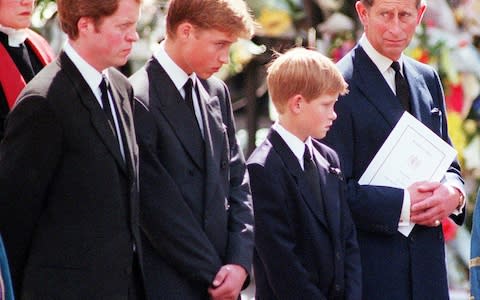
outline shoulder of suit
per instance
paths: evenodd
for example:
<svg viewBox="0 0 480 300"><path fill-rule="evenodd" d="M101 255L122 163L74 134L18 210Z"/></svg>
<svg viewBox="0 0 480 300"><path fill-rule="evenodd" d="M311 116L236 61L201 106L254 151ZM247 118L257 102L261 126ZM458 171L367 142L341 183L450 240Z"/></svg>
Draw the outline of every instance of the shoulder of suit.
<svg viewBox="0 0 480 300"><path fill-rule="evenodd" d="M271 143L268 139L265 139L251 154L247 160L247 165L254 164L258 164L264 166L267 158L269 154L273 149L273 145Z"/></svg>
<svg viewBox="0 0 480 300"><path fill-rule="evenodd" d="M149 104L149 96L148 98L149 93L150 83L148 79L148 75L145 66L143 66L128 78L128 80L132 86L134 93L135 99L143 106L148 110Z"/></svg>
<svg viewBox="0 0 480 300"><path fill-rule="evenodd" d="M211 95L224 95L227 88L225 82L214 76L212 76L207 79L200 79L201 84L203 85L207 92Z"/></svg>
<svg viewBox="0 0 480 300"><path fill-rule="evenodd" d="M333 163L337 164L338 160L338 155L334 149L317 140L313 139L312 138L312 143L313 145L320 154L331 163Z"/></svg>
<svg viewBox="0 0 480 300"><path fill-rule="evenodd" d="M420 73L423 76L433 76L438 73L437 72L434 67L428 64L423 63L405 55L404 60L404 64L408 66L406 67L411 67L415 68L416 72Z"/></svg>
<svg viewBox="0 0 480 300"><path fill-rule="evenodd" d="M350 50L345 56L336 63L336 65L344 78L348 83L348 80L352 77L353 71L353 62L352 51L354 50Z"/></svg>
<svg viewBox="0 0 480 300"><path fill-rule="evenodd" d="M114 80L118 82L124 83L128 85L129 85L127 77L116 68L114 67L110 67L108 70L108 74L110 78L110 80Z"/></svg>

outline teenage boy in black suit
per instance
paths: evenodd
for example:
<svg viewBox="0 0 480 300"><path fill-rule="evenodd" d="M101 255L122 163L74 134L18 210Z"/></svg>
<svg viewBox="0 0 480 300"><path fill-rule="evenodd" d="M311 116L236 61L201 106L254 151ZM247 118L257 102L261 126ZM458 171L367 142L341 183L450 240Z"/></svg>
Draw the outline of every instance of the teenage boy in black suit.
<svg viewBox="0 0 480 300"><path fill-rule="evenodd" d="M253 252L253 220L248 176L244 158L235 135L235 127L229 91L225 83L213 76L228 60L230 46L240 37L249 38L253 35L254 23L244 0L170 0L166 20L167 36L146 64L130 78L139 104L135 111L135 122L140 154L140 175L142 216L141 223L145 247L145 283L149 299L238 299L241 288L248 284ZM170 178L166 179L165 170Z"/></svg>

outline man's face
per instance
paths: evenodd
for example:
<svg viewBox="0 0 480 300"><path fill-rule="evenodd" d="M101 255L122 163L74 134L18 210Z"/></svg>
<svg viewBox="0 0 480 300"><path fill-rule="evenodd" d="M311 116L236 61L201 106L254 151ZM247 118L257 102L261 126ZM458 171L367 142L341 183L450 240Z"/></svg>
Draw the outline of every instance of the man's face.
<svg viewBox="0 0 480 300"><path fill-rule="evenodd" d="M140 12L140 4L133 0L120 0L117 11L113 15L102 18L96 25L93 21L88 25L89 29L84 36L86 38L81 41L86 43L86 47L88 54L88 60L90 64L100 71L113 66L117 67L125 64L132 49L134 42L138 40L138 35L136 31L136 27Z"/></svg>
<svg viewBox="0 0 480 300"><path fill-rule="evenodd" d="M420 22L426 7L423 5L416 9L416 0L375 0L373 5L369 8L364 6L359 0L356 4L357 13L364 27L365 33L369 41L376 50L381 54L393 60L397 60L406 47L408 46L415 32L416 27Z"/></svg>
<svg viewBox="0 0 480 300"><path fill-rule="evenodd" d="M229 50L231 45L237 40L237 36L213 29L205 30L192 27L191 32L184 40L181 61L179 64L185 72L189 74L195 72L199 77L204 79L208 78L215 73L225 64L229 62Z"/></svg>
<svg viewBox="0 0 480 300"><path fill-rule="evenodd" d="M31 18L33 10L34 4L34 0L0 0L0 25L8 27L15 29L19 29L28 28L31 23Z"/></svg>

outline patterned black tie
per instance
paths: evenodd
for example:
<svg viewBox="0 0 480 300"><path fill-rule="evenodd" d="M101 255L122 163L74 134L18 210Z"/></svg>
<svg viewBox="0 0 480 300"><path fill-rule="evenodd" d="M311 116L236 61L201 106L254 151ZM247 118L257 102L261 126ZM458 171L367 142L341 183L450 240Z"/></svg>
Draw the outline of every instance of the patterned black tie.
<svg viewBox="0 0 480 300"><path fill-rule="evenodd" d="M406 111L410 112L410 93L408 84L406 80L403 76L400 71L400 66L398 62L394 61L391 66L395 71L395 78L396 94L400 101L403 107Z"/></svg>
<svg viewBox="0 0 480 300"><path fill-rule="evenodd" d="M100 84L101 96L102 104L103 106L103 110L106 116L108 122L114 135L118 135L116 134L115 125L108 95L108 86L109 84L107 78L104 76L102 76L102 80Z"/></svg>

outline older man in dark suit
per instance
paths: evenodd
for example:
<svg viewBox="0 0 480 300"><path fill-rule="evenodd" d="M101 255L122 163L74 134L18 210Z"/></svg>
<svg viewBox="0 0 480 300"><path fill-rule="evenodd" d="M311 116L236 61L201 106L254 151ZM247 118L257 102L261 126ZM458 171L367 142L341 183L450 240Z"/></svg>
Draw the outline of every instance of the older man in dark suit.
<svg viewBox="0 0 480 300"><path fill-rule="evenodd" d="M136 132L140 150L141 222L145 245L145 272L147 293L150 299L237 299L251 269L253 246L253 220L248 178L244 159L235 136L234 122L229 94L225 84L211 75L227 62L230 45L240 36L249 38L253 30L253 23L244 1L194 0L172 0L167 15L167 36L153 56L131 79L137 97L141 104L135 111ZM165 191L165 169L175 184L174 188Z"/></svg>
<svg viewBox="0 0 480 300"><path fill-rule="evenodd" d="M362 262L363 280L363 299L449 299L445 262L444 241L440 220L450 215L459 225L463 222L464 190L458 162L453 162L441 182L418 182L404 190L381 186L359 185L358 181L406 109L446 142L451 143L448 134L443 90L438 75L432 67L419 63L401 53L407 47L427 6L420 0L362 0L356 2L356 9L365 31L357 47L337 63L349 85L350 93L340 98L336 106L338 118L324 141L338 152L348 185L348 200L357 229Z"/></svg>
<svg viewBox="0 0 480 300"><path fill-rule="evenodd" d="M140 7L140 0L97 1L91 0L59 0L57 4L62 28L68 34L69 40L59 58L47 67L27 85L7 120L5 137L0 147L0 228L10 257L16 295L20 299L143 299L138 257L141 250L138 226L138 201L137 172L138 156L133 125L132 112L133 91L126 78L112 67L125 64L132 45L138 38L136 28Z"/></svg>

